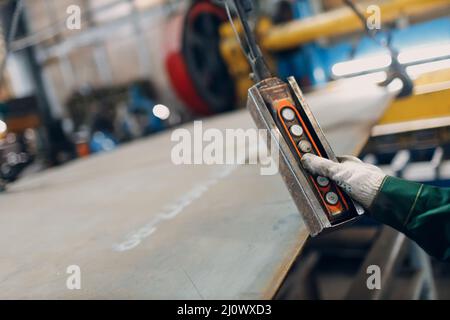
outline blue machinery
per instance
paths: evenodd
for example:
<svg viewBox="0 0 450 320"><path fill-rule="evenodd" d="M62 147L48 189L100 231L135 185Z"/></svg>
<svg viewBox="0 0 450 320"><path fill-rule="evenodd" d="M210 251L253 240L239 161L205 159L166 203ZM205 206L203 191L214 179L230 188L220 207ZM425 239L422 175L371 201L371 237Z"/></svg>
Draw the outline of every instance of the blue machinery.
<svg viewBox="0 0 450 320"><path fill-rule="evenodd" d="M297 49L291 50L277 54L277 65L279 74L281 78L293 75L298 79L306 79L307 83L313 86L325 84L334 77L332 71L332 67L337 63L371 55L382 53L384 49L367 36L361 36L355 41L347 40L343 40L333 44L326 45L322 45L316 42L305 44ZM392 45L400 52L404 49L417 46L426 45L432 45L450 41L450 16L429 21L411 25L401 29L397 28L380 33L376 36L385 39L390 36ZM295 19L302 19L314 15L311 3L311 0L297 0L292 6L293 15Z"/></svg>

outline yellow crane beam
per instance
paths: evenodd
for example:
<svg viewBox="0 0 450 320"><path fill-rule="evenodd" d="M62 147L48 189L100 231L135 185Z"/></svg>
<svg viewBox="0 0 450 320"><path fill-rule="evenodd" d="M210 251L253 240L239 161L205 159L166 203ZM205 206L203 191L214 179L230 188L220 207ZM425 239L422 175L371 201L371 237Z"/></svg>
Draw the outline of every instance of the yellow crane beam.
<svg viewBox="0 0 450 320"><path fill-rule="evenodd" d="M323 13L307 18L300 20L296 20L277 26L272 26L266 30L265 34L261 39L262 47L267 50L275 51L289 49L293 48L305 43L324 37L333 37L357 31L362 29L361 21L358 18L348 7L343 7L338 9ZM450 13L450 5L448 0L393 0L391 1L382 1L375 3L380 9L380 16L383 23L392 21L399 17L406 16L413 16L426 14L429 12L436 11L441 9ZM367 17L371 14L366 12L369 5L374 5L373 0L369 3L362 3L357 5Z"/></svg>

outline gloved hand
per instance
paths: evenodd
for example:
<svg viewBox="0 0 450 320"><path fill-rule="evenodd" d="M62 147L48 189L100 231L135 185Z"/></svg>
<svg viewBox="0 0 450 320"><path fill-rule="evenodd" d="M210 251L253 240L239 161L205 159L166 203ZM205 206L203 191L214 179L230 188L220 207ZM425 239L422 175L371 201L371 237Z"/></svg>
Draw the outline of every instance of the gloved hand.
<svg viewBox="0 0 450 320"><path fill-rule="evenodd" d="M383 181L386 176L381 169L372 165L364 163L356 157L348 156L338 157L339 163L310 154L305 154L302 158L302 163L305 169L314 174L326 177L334 181L356 201L367 209L371 206L381 186Z"/></svg>

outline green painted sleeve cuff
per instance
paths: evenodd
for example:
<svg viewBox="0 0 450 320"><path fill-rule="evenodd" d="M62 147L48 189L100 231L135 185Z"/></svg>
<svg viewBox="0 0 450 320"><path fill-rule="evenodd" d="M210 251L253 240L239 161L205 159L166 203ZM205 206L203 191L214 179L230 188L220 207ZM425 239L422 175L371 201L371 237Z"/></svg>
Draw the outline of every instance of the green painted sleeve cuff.
<svg viewBox="0 0 450 320"><path fill-rule="evenodd" d="M408 220L416 205L420 195L423 185L418 183L408 181L394 177L386 176L378 193L370 209L370 213L375 219L400 231L405 230Z"/></svg>
<svg viewBox="0 0 450 320"><path fill-rule="evenodd" d="M405 234L431 255L443 261L450 261L450 188L439 188L391 177L386 177L373 204L369 211L376 220L388 225Z"/></svg>

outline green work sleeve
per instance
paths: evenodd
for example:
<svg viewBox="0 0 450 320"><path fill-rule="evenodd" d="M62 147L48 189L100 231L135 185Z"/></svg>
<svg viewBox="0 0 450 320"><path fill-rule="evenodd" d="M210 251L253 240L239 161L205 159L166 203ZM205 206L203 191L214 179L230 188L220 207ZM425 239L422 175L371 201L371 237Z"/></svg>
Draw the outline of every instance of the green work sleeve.
<svg viewBox="0 0 450 320"><path fill-rule="evenodd" d="M369 210L371 215L377 220L392 227L406 235L413 240L427 252L431 255L441 260L450 261L450 188L439 188L408 181L388 176L385 178L378 194Z"/></svg>

